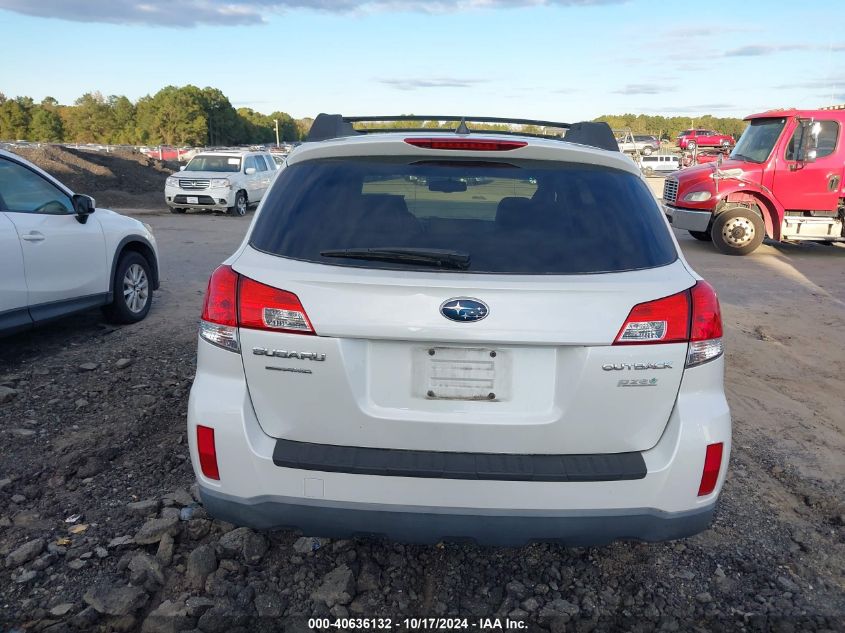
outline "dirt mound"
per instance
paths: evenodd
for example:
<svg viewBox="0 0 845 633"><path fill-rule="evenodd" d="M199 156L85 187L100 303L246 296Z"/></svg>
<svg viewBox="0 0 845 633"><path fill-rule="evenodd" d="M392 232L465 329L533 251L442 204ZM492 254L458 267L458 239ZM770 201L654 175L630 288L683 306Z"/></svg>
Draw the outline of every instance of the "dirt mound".
<svg viewBox="0 0 845 633"><path fill-rule="evenodd" d="M136 151L95 152L78 150L59 146L42 146L37 148L17 148L15 152L56 177L73 191L94 196L99 207L162 207L166 178L179 168L176 164L150 158Z"/></svg>

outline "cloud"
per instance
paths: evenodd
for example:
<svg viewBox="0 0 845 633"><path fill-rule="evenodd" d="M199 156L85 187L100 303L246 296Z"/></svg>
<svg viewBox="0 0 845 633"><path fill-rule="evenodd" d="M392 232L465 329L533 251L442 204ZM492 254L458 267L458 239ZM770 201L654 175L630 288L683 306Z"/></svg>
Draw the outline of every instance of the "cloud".
<svg viewBox="0 0 845 633"><path fill-rule="evenodd" d="M399 90L403 90L407 91L430 88L469 88L483 82L484 80L452 78L443 77L439 78L420 79L414 78L385 79L379 80L380 83Z"/></svg>
<svg viewBox="0 0 845 633"><path fill-rule="evenodd" d="M567 7L618 4L627 0L360 0L182 0L176 3L171 0L49 0L0 0L0 9L36 17L51 18L88 23L137 24L187 28L202 25L231 26L256 25L265 23L268 15L296 9L306 9L335 13L414 12L433 13L487 9L553 6Z"/></svg>
<svg viewBox="0 0 845 633"><path fill-rule="evenodd" d="M724 57L747 57L764 56L782 52L804 50L809 50L817 48L809 45L799 45L749 45L729 50L724 53Z"/></svg>
<svg viewBox="0 0 845 633"><path fill-rule="evenodd" d="M662 36L667 38L684 40L708 38L721 35L730 34L745 33L762 30L759 28L754 28L746 26L740 27L731 27L713 23L711 24L697 24L694 26L683 25L667 29L662 32Z"/></svg>
<svg viewBox="0 0 845 633"><path fill-rule="evenodd" d="M801 89L829 89L833 87L845 85L845 75L835 75L830 77L804 80L790 83L784 83L774 86L775 89L780 90L800 88Z"/></svg>
<svg viewBox="0 0 845 633"><path fill-rule="evenodd" d="M655 95L676 90L675 86L667 86L655 83L653 84L629 84L622 88L614 91L615 94L632 95Z"/></svg>

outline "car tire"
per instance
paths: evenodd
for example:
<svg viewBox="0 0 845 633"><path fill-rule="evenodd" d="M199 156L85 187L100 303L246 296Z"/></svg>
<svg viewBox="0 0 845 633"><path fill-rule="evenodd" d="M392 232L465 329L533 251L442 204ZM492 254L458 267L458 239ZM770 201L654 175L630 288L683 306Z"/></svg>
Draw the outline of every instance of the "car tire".
<svg viewBox="0 0 845 633"><path fill-rule="evenodd" d="M765 236L765 225L763 219L752 209L745 207L731 207L719 214L713 221L710 233L715 247L724 254L740 256L750 254L761 244Z"/></svg>
<svg viewBox="0 0 845 633"><path fill-rule="evenodd" d="M144 256L137 252L131 251L122 254L115 269L115 273L112 282L113 302L102 308L107 320L113 323L125 324L138 322L146 317L152 305L153 281L150 264Z"/></svg>
<svg viewBox="0 0 845 633"><path fill-rule="evenodd" d="M650 146L644 146L642 150L642 154L645 156L650 156L653 152L653 148Z"/></svg>
<svg viewBox="0 0 845 633"><path fill-rule="evenodd" d="M710 233L706 231L697 231L689 230L688 232L691 236L697 240L702 241L712 241L712 237Z"/></svg>
<svg viewBox="0 0 845 633"><path fill-rule="evenodd" d="M182 214L186 213L186 209L184 208L177 208L171 207L170 209L171 213L178 214Z"/></svg>
<svg viewBox="0 0 845 633"><path fill-rule="evenodd" d="M687 149L691 151L695 149L697 146L696 142L694 141L688 141L687 145Z"/></svg>
<svg viewBox="0 0 845 633"><path fill-rule="evenodd" d="M653 168L649 166L644 169L644 175L647 177L652 177L656 174Z"/></svg>
<svg viewBox="0 0 845 633"><path fill-rule="evenodd" d="M242 190L239 190L236 195L234 206L228 208L228 214L235 216L245 216L247 211L248 203L246 192Z"/></svg>

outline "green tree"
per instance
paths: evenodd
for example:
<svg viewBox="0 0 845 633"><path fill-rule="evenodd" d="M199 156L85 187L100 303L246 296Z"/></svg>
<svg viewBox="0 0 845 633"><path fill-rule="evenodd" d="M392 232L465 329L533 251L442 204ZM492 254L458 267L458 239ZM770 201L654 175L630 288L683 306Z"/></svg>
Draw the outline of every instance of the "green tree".
<svg viewBox="0 0 845 633"><path fill-rule="evenodd" d="M14 99L7 99L0 103L0 139L16 140L28 138L29 128L31 122L33 103L32 99L28 97L18 97Z"/></svg>
<svg viewBox="0 0 845 633"><path fill-rule="evenodd" d="M183 87L167 86L151 97L145 97L139 100L136 107L138 125L140 132L140 140L147 143L173 145L203 145L207 142L208 134L207 120L199 90L193 86Z"/></svg>
<svg viewBox="0 0 845 633"><path fill-rule="evenodd" d="M61 142L64 138L64 132L62 119L55 109L49 109L42 106L35 106L29 130L29 139L34 141L47 142Z"/></svg>

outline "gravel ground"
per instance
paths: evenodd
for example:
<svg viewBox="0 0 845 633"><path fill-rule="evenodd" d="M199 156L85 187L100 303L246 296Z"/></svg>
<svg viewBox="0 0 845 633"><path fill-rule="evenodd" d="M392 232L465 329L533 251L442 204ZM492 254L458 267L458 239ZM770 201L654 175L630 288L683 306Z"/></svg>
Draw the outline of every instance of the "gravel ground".
<svg viewBox="0 0 845 633"><path fill-rule="evenodd" d="M285 531L258 533L209 519L196 499L184 430L187 399L194 369L195 325L207 274L240 240L249 218L149 214L162 249L163 287L146 322L118 329L103 324L95 311L0 343L0 631L221 631L308 630L308 618L385 617L395 629L411 628L405 617L466 617L468 629L495 630L495 617L533 631L654 630L845 631L845 526L842 389L845 312L844 248L764 246L756 255L739 260L714 254L710 245L683 239L681 244L696 269L715 284L722 297L729 348L727 386L736 424L731 468L713 528L688 540L659 544L616 543L606 547L575 549L542 543L518 548L487 548L468 544L410 545L374 540L323 540ZM807 327L806 316L826 327L824 338Z"/></svg>

